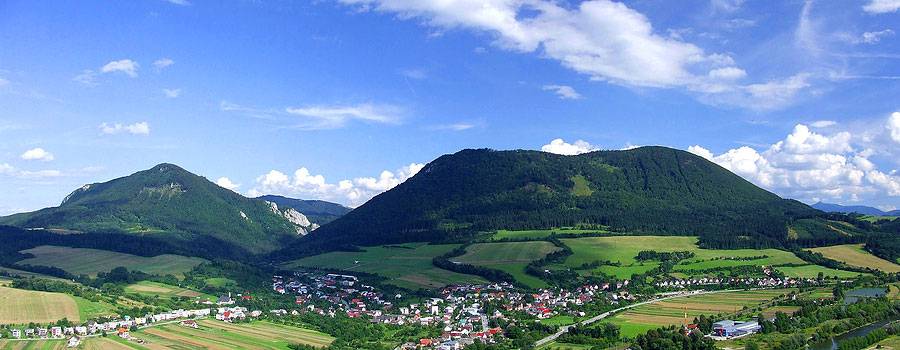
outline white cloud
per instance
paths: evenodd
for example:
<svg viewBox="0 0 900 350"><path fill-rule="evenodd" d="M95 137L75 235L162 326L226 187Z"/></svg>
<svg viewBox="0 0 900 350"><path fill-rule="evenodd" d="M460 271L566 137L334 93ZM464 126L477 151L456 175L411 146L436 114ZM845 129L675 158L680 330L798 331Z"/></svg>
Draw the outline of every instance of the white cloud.
<svg viewBox="0 0 900 350"><path fill-rule="evenodd" d="M352 120L358 120L369 122L391 124L399 123L399 108L392 106L378 106L370 104L362 104L358 105L288 107L284 111L291 115L307 118L308 122L301 123L297 128L306 129L333 129L342 127Z"/></svg>
<svg viewBox="0 0 900 350"><path fill-rule="evenodd" d="M72 80L78 82L87 86L97 86L96 79L96 74L93 70L87 69L88 70L83 70L81 74L76 75Z"/></svg>
<svg viewBox="0 0 900 350"><path fill-rule="evenodd" d="M137 71L139 67L138 63L129 59L121 59L123 60L112 61L101 67L100 71L104 73L121 72L126 74L132 78L137 77Z"/></svg>
<svg viewBox="0 0 900 350"><path fill-rule="evenodd" d="M818 120L820 121L815 121L810 124L810 126L817 128L825 128L833 126L837 124L837 122L829 120Z"/></svg>
<svg viewBox="0 0 900 350"><path fill-rule="evenodd" d="M0 87L3 87L9 85L9 80L5 79L1 77L0 78Z"/></svg>
<svg viewBox="0 0 900 350"><path fill-rule="evenodd" d="M471 129L479 126L478 124L465 122L459 122L461 123L444 124L440 125L436 125L428 128L428 129L433 130L442 130L459 131L463 131Z"/></svg>
<svg viewBox="0 0 900 350"><path fill-rule="evenodd" d="M158 71L168 67L174 64L176 62L170 58L161 58L153 62L153 65L157 70Z"/></svg>
<svg viewBox="0 0 900 350"><path fill-rule="evenodd" d="M788 197L802 200L811 201L826 199L840 201L856 201L885 194L892 197L900 195L900 177L893 173L881 171L869 158L875 153L870 149L856 149L851 143L852 135L846 131L824 134L813 132L805 125L799 124L784 139L773 144L761 151L747 146L731 149L718 155L699 145L689 147L688 151L712 161L729 170L762 187Z"/></svg>
<svg viewBox="0 0 900 350"><path fill-rule="evenodd" d="M734 67L724 67L711 70L708 74L710 78L718 80L734 80L743 78L746 76L746 72L742 69Z"/></svg>
<svg viewBox="0 0 900 350"><path fill-rule="evenodd" d="M427 72L423 69L419 68L414 68L416 69L406 69L401 71L400 73L404 76L411 79L418 80L422 80L427 78L428 76Z"/></svg>
<svg viewBox="0 0 900 350"><path fill-rule="evenodd" d="M20 170L6 163L0 163L0 175L5 176L9 176L17 178L29 180L49 178L59 177L64 174L58 170L44 170L32 171Z"/></svg>
<svg viewBox="0 0 900 350"><path fill-rule="evenodd" d="M890 29L880 30L882 31L872 32L864 32L862 35L862 42L867 43L876 43L880 41L882 37L893 35L894 31Z"/></svg>
<svg viewBox="0 0 900 350"><path fill-rule="evenodd" d="M425 164L412 163L395 171L383 171L376 177L361 177L343 180L336 183L328 183L323 175L314 175L305 167L297 168L292 177L277 170L272 170L268 173L257 178L255 187L248 192L248 196L254 197L266 194L275 194L306 198L311 198L334 201L354 207L364 203L373 197L398 185L410 178L423 168Z"/></svg>
<svg viewBox="0 0 900 350"><path fill-rule="evenodd" d="M149 123L145 122L136 122L138 123L128 124L115 123L111 124L105 123L100 124L99 128L103 134L107 134L111 135L123 133L127 133L135 135L149 135L150 131Z"/></svg>
<svg viewBox="0 0 900 350"><path fill-rule="evenodd" d="M191 5L191 2L187 0L163 0L166 2L177 5L182 6L187 6Z"/></svg>
<svg viewBox="0 0 900 350"><path fill-rule="evenodd" d="M179 97L181 93L181 89L169 89L163 88L165 89L162 89L163 94L168 98L175 98Z"/></svg>
<svg viewBox="0 0 900 350"><path fill-rule="evenodd" d="M51 153L46 151L42 148L35 148L28 150L21 155L21 159L26 160L31 160L50 161L54 160L54 155Z"/></svg>
<svg viewBox="0 0 900 350"><path fill-rule="evenodd" d="M402 19L421 19L425 25L442 30L467 29L491 34L495 38L494 45L502 49L523 53L533 53L558 61L562 66L589 76L593 80L628 86L666 88L679 87L700 95L702 101L728 104L759 109L782 108L796 96L796 92L779 94L777 103L760 102L756 98L761 89L771 90L775 88L799 90L809 85L802 84L783 85L784 78L751 85L736 85L732 80L741 77L743 72L729 55L706 52L698 46L675 37L657 34L647 17L622 3L606 0L587 0L571 6L555 0L455 0L339 0L362 11L371 10L397 14ZM715 6L726 8L739 8L741 1L719 1ZM726 94L725 98L713 98L708 95ZM732 69L717 70L724 67Z"/></svg>
<svg viewBox="0 0 900 350"><path fill-rule="evenodd" d="M878 14L896 12L900 9L900 0L870 0L870 2L863 6L863 10L869 13Z"/></svg>
<svg viewBox="0 0 900 350"><path fill-rule="evenodd" d="M541 88L546 91L552 91L561 99L579 99L583 97L570 86L562 85L545 85Z"/></svg>
<svg viewBox="0 0 900 350"><path fill-rule="evenodd" d="M229 178L225 177L221 177L217 179L215 183L219 186L233 191L237 190L240 186L240 184L233 183Z"/></svg>
<svg viewBox="0 0 900 350"><path fill-rule="evenodd" d="M892 140L900 144L900 112L893 112L889 118L887 126Z"/></svg>
<svg viewBox="0 0 900 350"><path fill-rule="evenodd" d="M566 155L576 155L599 150L599 148L583 140L578 140L571 144L564 141L563 139L558 138L553 140L548 144L542 146L540 151L557 154Z"/></svg>

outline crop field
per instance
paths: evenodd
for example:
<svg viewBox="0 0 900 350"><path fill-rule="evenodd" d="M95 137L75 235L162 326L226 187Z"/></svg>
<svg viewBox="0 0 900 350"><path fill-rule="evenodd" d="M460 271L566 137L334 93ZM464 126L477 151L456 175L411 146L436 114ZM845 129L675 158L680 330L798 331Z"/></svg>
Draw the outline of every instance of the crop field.
<svg viewBox="0 0 900 350"><path fill-rule="evenodd" d="M13 276L26 277L42 278L47 279L58 280L62 281L63 279L51 276L38 273L20 270L4 267L0 267L0 272L3 272ZM0 276L0 278L4 278L4 276Z"/></svg>
<svg viewBox="0 0 900 350"><path fill-rule="evenodd" d="M32 322L41 323L54 322L63 318L75 321L81 320L78 305L74 299L66 294L32 291L4 287L0 287L0 324L15 324Z"/></svg>
<svg viewBox="0 0 900 350"><path fill-rule="evenodd" d="M505 271L510 274L518 281L530 287L535 288L545 287L546 283L542 280L526 273L525 269L528 264L560 249L548 241L529 241L527 242L515 242L481 243L471 245L467 249L466 254L452 259L453 261Z"/></svg>
<svg viewBox="0 0 900 350"><path fill-rule="evenodd" d="M808 264L792 253L775 249L744 249L730 250L700 249L697 245L698 237L676 236L612 236L608 237L590 237L566 239L561 240L573 250L573 255L566 260L565 265L574 268L596 261L619 262L621 266L602 265L591 272L600 272L620 278L629 278L633 275L647 272L657 267L660 263L653 261L638 262L634 258L640 251L649 250L664 252L689 251L695 253L694 257L683 261L674 267L674 271L688 276L708 269L749 265L759 265Z"/></svg>
<svg viewBox="0 0 900 350"><path fill-rule="evenodd" d="M19 264L25 264L57 267L75 275L84 274L94 276L99 272L107 272L116 267L123 266L130 270L140 271L150 274L157 274L161 275L172 274L177 276L189 271L201 263L206 261L205 259L175 255L163 255L152 257L144 257L128 254L102 250L53 246L41 246L22 251L24 253L32 253L35 257L16 262Z"/></svg>
<svg viewBox="0 0 900 350"><path fill-rule="evenodd" d="M590 230L584 229L558 228L560 229L534 230L499 230L490 238L494 240L511 239L515 240L536 239L541 239L546 238L554 234L584 234L605 233L609 233L608 231L597 229Z"/></svg>
<svg viewBox="0 0 900 350"><path fill-rule="evenodd" d="M624 336L632 337L648 330L670 325L679 325L692 322L694 318L700 315L732 314L747 307L755 307L790 292L790 290L759 290L755 291L745 291L727 292L694 296L667 300L634 308L613 316L608 322L619 325Z"/></svg>
<svg viewBox="0 0 900 350"><path fill-rule="evenodd" d="M320 332L261 321L242 324L233 324L211 320L200 320L200 329L195 329L173 324L157 327L152 327L133 333L132 336L144 340L145 344L138 346L134 343L128 343L138 349L162 349L166 348L187 349L286 349L292 344L304 344L319 347L324 347L330 344L335 338Z"/></svg>
<svg viewBox="0 0 900 350"><path fill-rule="evenodd" d="M849 244L815 248L809 250L820 253L826 257L835 260L840 261L852 266L873 268L879 270L889 273L900 272L900 265L894 263L880 258L864 250L862 244Z"/></svg>
<svg viewBox="0 0 900 350"><path fill-rule="evenodd" d="M453 272L435 267L432 263L432 258L445 254L460 245L429 245L425 243L408 243L402 245L365 247L363 252L331 252L301 259L286 263L282 268L290 268L303 267L352 271L357 271L379 275L388 279L388 283L404 288L416 290L421 288L430 289L440 288L449 284L474 283L482 283L487 282L480 277Z"/></svg>
<svg viewBox="0 0 900 350"><path fill-rule="evenodd" d="M164 299L169 299L178 297L191 298L202 298L205 300L215 300L215 297L189 289L162 283L149 281L141 281L134 284L129 285L124 288L125 292L148 296L157 296Z"/></svg>

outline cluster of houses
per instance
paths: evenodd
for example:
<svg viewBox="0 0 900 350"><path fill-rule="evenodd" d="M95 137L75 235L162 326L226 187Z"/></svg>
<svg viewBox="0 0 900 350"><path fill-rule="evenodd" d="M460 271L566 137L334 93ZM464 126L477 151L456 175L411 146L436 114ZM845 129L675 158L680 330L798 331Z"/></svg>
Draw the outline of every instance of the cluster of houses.
<svg viewBox="0 0 900 350"><path fill-rule="evenodd" d="M29 328L22 329L14 328L9 331L11 338L16 339L58 339L69 338L69 347L74 347L80 345L80 338L102 334L113 334L126 339L130 338L130 330L137 328L142 328L156 324L172 321L201 318L205 318L214 314L216 319L228 322L249 317L257 317L261 315L260 311L247 312L247 308L239 307L219 307L190 310L176 310L132 318L128 316L121 319L99 322L91 320L81 325L64 327L60 326Z"/></svg>
<svg viewBox="0 0 900 350"><path fill-rule="evenodd" d="M683 279L669 279L656 282L655 285L662 288L669 288L682 289L699 286L705 286L716 285L742 287L755 287L764 288L787 287L793 287L809 285L818 285L818 280L809 278L807 279L798 279L787 277L773 277L746 278L728 278L706 277Z"/></svg>

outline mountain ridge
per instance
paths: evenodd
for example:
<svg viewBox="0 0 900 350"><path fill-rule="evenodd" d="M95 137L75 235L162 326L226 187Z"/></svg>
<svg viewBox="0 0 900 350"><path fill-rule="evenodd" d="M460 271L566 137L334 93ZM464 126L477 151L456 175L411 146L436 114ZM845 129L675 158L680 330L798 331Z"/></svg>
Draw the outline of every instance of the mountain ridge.
<svg viewBox="0 0 900 350"><path fill-rule="evenodd" d="M813 208L828 212L843 213L847 214L852 213L856 213L865 215L882 216L900 216L900 210L886 211L870 206L859 205L849 206L822 202L820 201L810 206Z"/></svg>

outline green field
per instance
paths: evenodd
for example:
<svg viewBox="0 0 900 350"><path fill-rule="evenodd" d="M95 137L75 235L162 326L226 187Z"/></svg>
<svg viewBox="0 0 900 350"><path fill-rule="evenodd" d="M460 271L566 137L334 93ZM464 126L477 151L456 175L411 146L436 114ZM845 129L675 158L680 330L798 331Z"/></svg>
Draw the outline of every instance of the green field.
<svg viewBox="0 0 900 350"><path fill-rule="evenodd" d="M0 286L0 324L16 324L32 322L41 323L53 322L65 318L74 321L80 321L79 307L73 297L65 294L33 291L10 288Z"/></svg>
<svg viewBox="0 0 900 350"><path fill-rule="evenodd" d="M605 233L609 233L609 231L597 229L584 229L562 228L557 229L535 230L498 230L495 234L491 236L491 240L501 240L505 239L518 240L532 240L543 239L555 234L584 234Z"/></svg>
<svg viewBox="0 0 900 350"><path fill-rule="evenodd" d="M99 272L107 272L116 267L123 266L130 270L162 275L171 274L178 276L189 271L201 263L206 261L205 259L172 255L163 255L152 257L143 257L129 254L93 249L52 246L41 246L21 252L33 254L35 257L16 262L22 264L58 267L75 275L85 274L93 277Z"/></svg>
<svg viewBox="0 0 900 350"><path fill-rule="evenodd" d="M573 254L565 262L566 266L573 268L596 261L618 262L622 266L603 265L589 272L599 272L619 278L629 278L635 274L645 273L657 267L660 263L653 261L638 262L635 257L641 250L652 250L662 252L689 251L695 253L694 257L683 261L674 267L674 271L688 276L707 269L748 265L767 266L790 264L807 264L792 253L775 249L742 249L732 250L700 249L697 245L698 237L676 236L612 236L608 237L590 237L566 239L561 240L573 250ZM750 260L737 260L733 258L751 258L762 257Z"/></svg>
<svg viewBox="0 0 900 350"><path fill-rule="evenodd" d="M147 342L142 346L132 343L138 349L149 349L170 348L190 350L198 349L287 349L290 344L304 344L319 347L328 346L335 338L320 332L261 321L251 323L233 324L211 320L201 320L199 330L174 324L144 329L131 335Z"/></svg>
<svg viewBox="0 0 900 350"><path fill-rule="evenodd" d="M407 289L431 289L438 288L451 284L474 283L485 283L486 281L480 277L453 272L435 267L432 263L432 258L445 254L460 245L431 245L424 243L408 243L401 245L387 246L365 247L363 252L332 252L305 258L286 263L281 267L288 268L305 267L351 271L358 271L379 275L388 279L388 283Z"/></svg>
<svg viewBox="0 0 900 350"><path fill-rule="evenodd" d="M148 296L157 296L163 299L170 299L178 297L189 298L193 299L197 298L214 301L217 299L214 296L202 293L192 290L180 287L157 282L147 281L141 281L134 284L129 285L125 287L125 292Z"/></svg>
<svg viewBox="0 0 900 350"><path fill-rule="evenodd" d="M513 242L481 243L470 245L466 250L466 254L452 259L452 261L501 270L510 274L518 281L532 288L539 288L546 287L546 282L525 272L526 266L533 261L538 260L551 253L560 249L548 241L529 241L527 242Z"/></svg>
<svg viewBox="0 0 900 350"><path fill-rule="evenodd" d="M867 215L860 217L861 220L866 221L873 223L880 220L888 220L890 221L895 220L900 217L900 216L880 216Z"/></svg>
<svg viewBox="0 0 900 350"><path fill-rule="evenodd" d="M825 277L852 278L861 275L868 275L855 272L832 269L817 265L805 265L801 266L790 266L776 267L777 270L789 277L802 278L816 278L819 272L822 272Z"/></svg>
<svg viewBox="0 0 900 350"><path fill-rule="evenodd" d="M884 272L891 273L900 272L900 265L894 263L880 258L868 252L863 249L863 244L847 244L833 246L813 248L808 250L820 253L826 257L835 260L840 261L852 266L870 268L880 270Z"/></svg>
<svg viewBox="0 0 900 350"><path fill-rule="evenodd" d="M648 330L670 325L678 325L691 323L695 317L701 315L732 314L745 308L754 307L766 303L776 297L787 294L792 290L759 290L755 291L744 291L726 292L685 297L662 301L651 304L639 306L614 316L607 321L620 326L622 335L628 337L633 337Z"/></svg>
<svg viewBox="0 0 900 350"><path fill-rule="evenodd" d="M59 278L43 274L26 271L4 267L0 267L0 271L8 274L12 276L25 277L29 277L49 279L63 281L70 281ZM0 276L0 279L5 278L5 276Z"/></svg>

